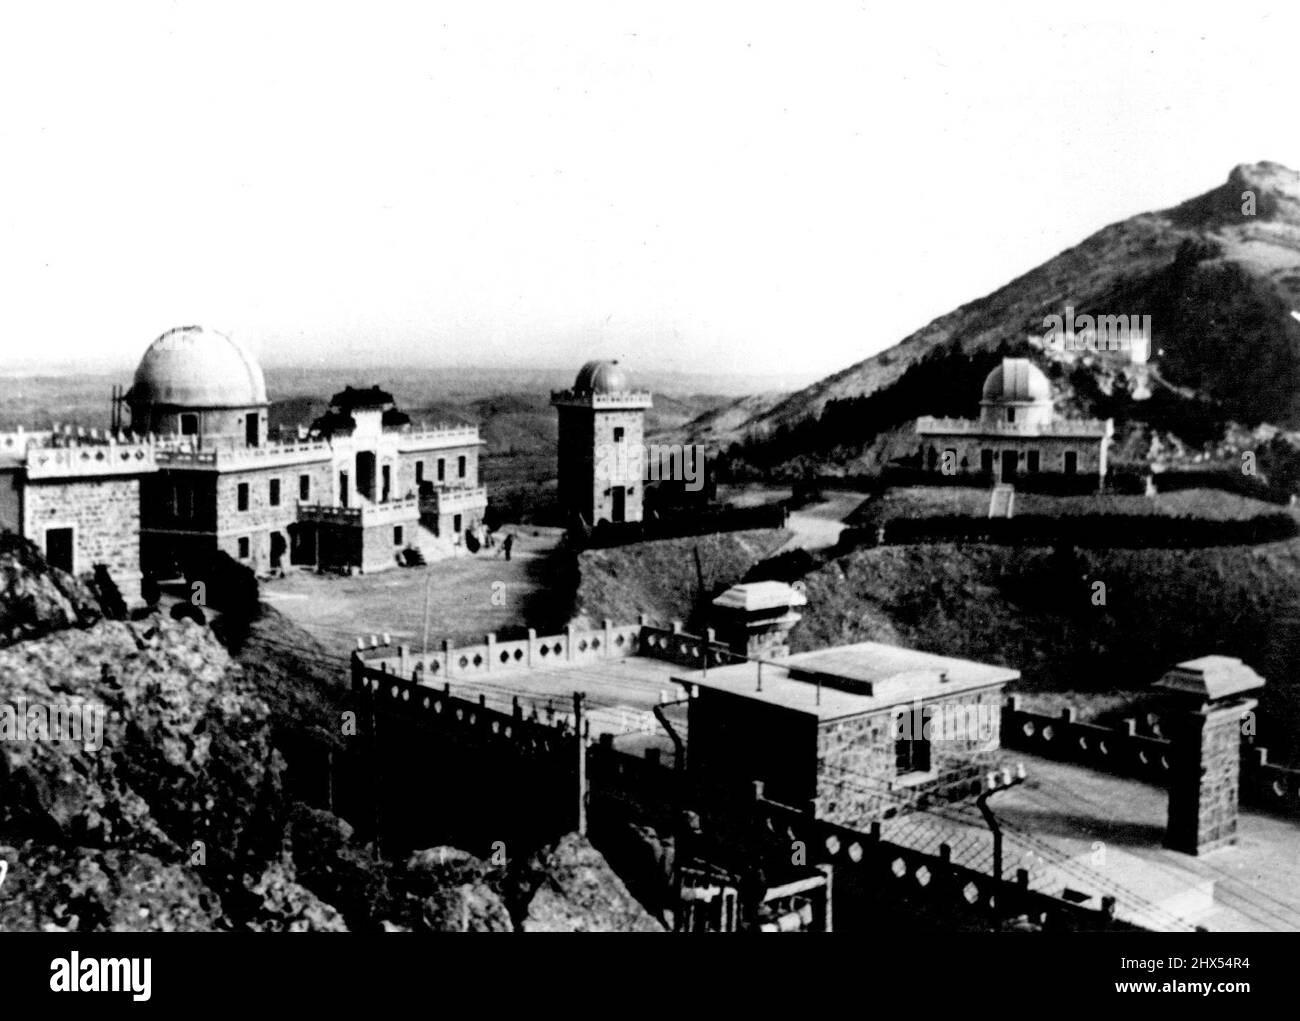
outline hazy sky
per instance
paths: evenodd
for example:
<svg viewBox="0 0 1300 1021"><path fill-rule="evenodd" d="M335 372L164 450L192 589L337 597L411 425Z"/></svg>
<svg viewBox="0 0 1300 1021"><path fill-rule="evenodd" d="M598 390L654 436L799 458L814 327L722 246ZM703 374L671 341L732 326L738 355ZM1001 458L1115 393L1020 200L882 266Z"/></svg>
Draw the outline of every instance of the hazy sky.
<svg viewBox="0 0 1300 1021"><path fill-rule="evenodd" d="M1300 4L933 4L903 2L641 3L129 2L4 4L0 20L0 364L133 365L152 338L176 324L203 323L241 337L267 363L390 357L433 364L574 365L595 354L658 368L821 375L862 359L962 302L982 295L1108 223L1217 186L1235 163L1271 159L1300 168L1300 133L1292 119L1300 85Z"/></svg>

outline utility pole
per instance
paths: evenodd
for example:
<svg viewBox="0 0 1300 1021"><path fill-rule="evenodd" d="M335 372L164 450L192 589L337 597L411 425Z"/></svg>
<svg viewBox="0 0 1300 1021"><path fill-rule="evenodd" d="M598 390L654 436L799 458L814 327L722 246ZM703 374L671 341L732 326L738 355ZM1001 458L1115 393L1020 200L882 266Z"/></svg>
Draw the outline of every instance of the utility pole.
<svg viewBox="0 0 1300 1021"><path fill-rule="evenodd" d="M984 790L976 799L976 803L990 830L993 840L993 866L992 873L995 880L992 912L995 929L1002 929L1000 908L1002 903L1001 888L1003 881L1003 837L1001 828L987 802L992 795L1023 783L1027 777L1023 764L1018 764L1014 772L1009 768L990 771L985 778Z"/></svg>
<svg viewBox="0 0 1300 1021"><path fill-rule="evenodd" d="M587 809L586 802L587 788L585 740L583 734L583 693L574 691L574 726L577 751L577 831L579 836L586 837L587 827Z"/></svg>
<svg viewBox="0 0 1300 1021"><path fill-rule="evenodd" d="M426 576L423 622L423 634L421 663L421 679L424 680L424 675L427 668L427 652L429 628L429 617L430 589L433 576L433 568L431 564Z"/></svg>

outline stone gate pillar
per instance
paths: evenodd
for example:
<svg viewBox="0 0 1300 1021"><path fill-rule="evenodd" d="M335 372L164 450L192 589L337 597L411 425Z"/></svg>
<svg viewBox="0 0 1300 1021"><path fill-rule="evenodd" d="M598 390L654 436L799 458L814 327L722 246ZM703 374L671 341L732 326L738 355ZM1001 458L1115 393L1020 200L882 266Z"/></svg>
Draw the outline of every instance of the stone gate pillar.
<svg viewBox="0 0 1300 1021"><path fill-rule="evenodd" d="M1171 744L1168 813L1165 846L1194 856L1236 842L1243 715L1258 703L1246 693L1260 690L1265 680L1237 658L1213 655L1179 663L1154 685L1168 693L1169 708L1162 716Z"/></svg>

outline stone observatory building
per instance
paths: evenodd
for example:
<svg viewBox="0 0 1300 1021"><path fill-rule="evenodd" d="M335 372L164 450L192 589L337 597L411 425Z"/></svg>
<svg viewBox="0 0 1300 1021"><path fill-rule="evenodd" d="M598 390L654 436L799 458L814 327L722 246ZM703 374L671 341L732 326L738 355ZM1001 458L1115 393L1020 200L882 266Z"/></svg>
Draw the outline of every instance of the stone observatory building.
<svg viewBox="0 0 1300 1021"><path fill-rule="evenodd" d="M558 499L569 518L579 517L586 525L642 521L644 494L640 456L644 448L644 412L653 405L650 392L634 390L625 371L614 361L594 361L584 364L570 389L551 393L558 415ZM627 452L634 452L635 470L613 473L597 470Z"/></svg>
<svg viewBox="0 0 1300 1021"><path fill-rule="evenodd" d="M129 390L113 393L113 427L107 431L62 429L0 433L0 525L35 541L54 566L80 576L106 571L130 605L139 602L143 577L164 580L185 576L188 568L220 549L260 574L282 571L292 564L341 571L372 571L395 565L402 550L478 525L488 501L478 481L478 427L458 424L416 427L379 388L346 389L333 397L327 416L287 437L274 437L269 422L271 407L261 367L247 349L226 335L196 325L166 331L146 349Z"/></svg>
<svg viewBox="0 0 1300 1021"><path fill-rule="evenodd" d="M1055 412L1052 389L1046 375L1027 358L1006 358L985 378L979 420L927 417L918 418L916 431L921 444L921 465L924 470L951 475L983 474L995 483L1014 483L1018 477L1045 474L1068 476L1095 476L1099 483L1106 473L1108 448L1113 432L1113 421L1058 418Z"/></svg>

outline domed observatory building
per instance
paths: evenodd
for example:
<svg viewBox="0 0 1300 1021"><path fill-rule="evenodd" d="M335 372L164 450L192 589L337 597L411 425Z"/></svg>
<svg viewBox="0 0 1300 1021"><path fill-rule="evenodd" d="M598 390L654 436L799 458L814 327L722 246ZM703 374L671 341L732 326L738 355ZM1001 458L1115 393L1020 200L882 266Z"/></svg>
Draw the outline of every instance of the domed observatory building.
<svg viewBox="0 0 1300 1021"><path fill-rule="evenodd" d="M486 505L486 493L477 483L477 461L481 441L476 427L459 424L416 429L390 396L376 387L346 389L332 398L329 413L295 437L270 441L268 435L269 404L262 371L250 352L221 333L196 326L170 330L148 347L124 401L131 410L132 432L150 436L158 471L144 481L141 496L141 556L145 573L159 580L187 576L218 549L260 574L283 572L291 563L328 570L371 572L395 566L405 550L479 521Z"/></svg>
<svg viewBox="0 0 1300 1021"><path fill-rule="evenodd" d="M187 326L170 330L152 343L143 356L125 400L131 412L131 432L181 439L197 449L264 446L267 439L267 394L262 370L249 351L226 335L198 326Z"/></svg>
<svg viewBox="0 0 1300 1021"><path fill-rule="evenodd" d="M588 525L642 521L644 488L641 476L645 410L653 406L650 392L633 390L627 375L616 361L592 361L583 365L570 389L551 393L558 415L558 496L562 508L571 521L575 516ZM627 472L602 470L610 466L628 465Z"/></svg>
<svg viewBox="0 0 1300 1021"><path fill-rule="evenodd" d="M1027 358L1006 358L984 380L979 420L927 417L918 418L916 430L921 443L921 467L927 471L956 476L978 473L997 483L1014 484L1017 479L1041 475L1094 477L1099 486L1106 473L1108 445L1113 434L1113 421L1058 418L1055 413L1052 388L1045 374Z"/></svg>

